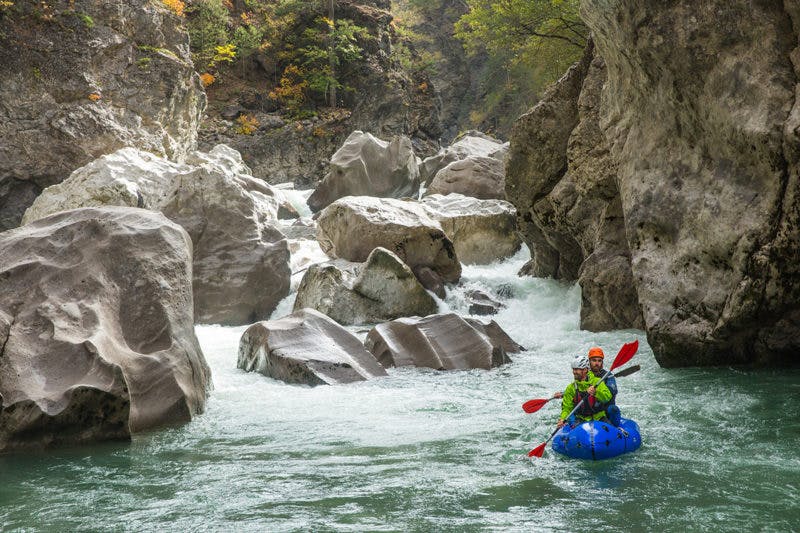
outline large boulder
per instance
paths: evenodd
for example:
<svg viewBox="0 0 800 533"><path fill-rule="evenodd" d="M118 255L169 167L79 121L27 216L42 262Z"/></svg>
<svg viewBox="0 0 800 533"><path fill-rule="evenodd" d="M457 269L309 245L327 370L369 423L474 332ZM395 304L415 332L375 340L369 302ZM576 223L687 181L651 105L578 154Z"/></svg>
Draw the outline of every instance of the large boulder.
<svg viewBox="0 0 800 533"><path fill-rule="evenodd" d="M353 131L344 144L331 158L329 172L307 200L308 206L315 212L324 208L336 200L345 196L370 196L399 198L409 196L416 196L419 188L419 172L416 158L409 138L405 136L394 136L390 142L383 141L366 132Z"/></svg>
<svg viewBox="0 0 800 533"><path fill-rule="evenodd" d="M0 13L0 184L0 231L17 226L24 211L42 189L68 177L72 171L103 155L131 145L176 160L182 160L195 146L197 128L205 106L205 95L191 60L188 36L183 27L183 20L171 12L163 3L146 0L77 0L70 2L15 2Z"/></svg>
<svg viewBox="0 0 800 533"><path fill-rule="evenodd" d="M359 339L328 317L313 309L303 309L281 319L258 322L245 331L240 341L237 367L246 371L255 371L275 379L294 384L316 385L350 383L387 375L385 370L363 346Z"/></svg>
<svg viewBox="0 0 800 533"><path fill-rule="evenodd" d="M445 196L435 195L425 197L420 203L429 216L440 223L445 233L452 241L459 260L465 264L486 264L512 256L521 248L521 241L516 230L516 211L513 205L503 200L482 200L458 194L449 194Z"/></svg>
<svg viewBox="0 0 800 533"><path fill-rule="evenodd" d="M67 211L0 234L0 378L0 451L129 438L130 433L165 425L186 422L203 410L211 375L196 338L192 318L191 243L185 231L160 214L140 209L112 207Z"/></svg>
<svg viewBox="0 0 800 533"><path fill-rule="evenodd" d="M481 199L505 199L505 166L503 161L490 157L471 156L464 159L452 162L437 172L434 178L425 192L425 195L457 193Z"/></svg>
<svg viewBox="0 0 800 533"><path fill-rule="evenodd" d="M24 224L63 209L102 205L127 205L160 211L187 230L194 245L194 291L195 319L198 323L247 324L269 317L279 301L289 293L290 276L288 244L276 227L278 206L274 191L266 184L251 177L238 152L220 144L208 153L192 152L184 164L175 163L138 149L126 148L100 158L77 170L64 182L47 188L26 212L23 220Z"/></svg>
<svg viewBox="0 0 800 533"><path fill-rule="evenodd" d="M509 362L504 347L454 313L421 317L403 318L377 325L368 333L365 343L366 348L385 366L411 366L432 368L443 370L489 369Z"/></svg>
<svg viewBox="0 0 800 533"><path fill-rule="evenodd" d="M318 240L323 251L330 256L363 263L375 247L383 247L394 253L415 272L419 268L428 267L444 282L456 282L460 278L461 266L453 245L438 222L431 218L425 208L416 202L359 196L340 199L326 208L318 219Z"/></svg>
<svg viewBox="0 0 800 533"><path fill-rule="evenodd" d="M420 180L425 186L429 186L438 172L454 162L473 157L491 157L502 161L506 151L505 145L500 141L481 132L470 130L461 136L450 146L441 150L435 155L425 158L420 165Z"/></svg>
<svg viewBox="0 0 800 533"><path fill-rule="evenodd" d="M365 263L356 263L339 260L311 266L307 271L298 289L294 309L311 308L318 310L343 325L353 325L379 322L404 316L419 315L423 316L435 313L438 308L436 301L423 287L410 269L393 253L379 246L371 252Z"/></svg>

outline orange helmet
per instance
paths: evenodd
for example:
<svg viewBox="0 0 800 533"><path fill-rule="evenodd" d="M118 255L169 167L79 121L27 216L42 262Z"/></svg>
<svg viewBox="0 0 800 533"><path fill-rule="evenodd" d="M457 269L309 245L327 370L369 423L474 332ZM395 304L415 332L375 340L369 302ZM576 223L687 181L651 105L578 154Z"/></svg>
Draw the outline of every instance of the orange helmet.
<svg viewBox="0 0 800 533"><path fill-rule="evenodd" d="M590 358L598 357L600 358L604 358L604 353L602 349L598 347L593 347L589 349L588 356Z"/></svg>

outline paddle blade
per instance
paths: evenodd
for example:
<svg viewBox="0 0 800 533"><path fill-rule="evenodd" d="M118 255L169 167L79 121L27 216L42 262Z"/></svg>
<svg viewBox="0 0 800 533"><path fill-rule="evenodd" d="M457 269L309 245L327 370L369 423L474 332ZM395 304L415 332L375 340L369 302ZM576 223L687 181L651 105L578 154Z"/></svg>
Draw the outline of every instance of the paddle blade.
<svg viewBox="0 0 800 533"><path fill-rule="evenodd" d="M635 354L638 349L638 340L628 343L627 343L622 346L613 363L609 370L613 371L616 368L623 365L629 361Z"/></svg>
<svg viewBox="0 0 800 533"><path fill-rule="evenodd" d="M546 403L550 401L550 399L532 399L522 404L522 409L527 413L533 413L541 409Z"/></svg>
<svg viewBox="0 0 800 533"><path fill-rule="evenodd" d="M537 457L541 458L543 455L547 442L545 442L540 445L532 450L528 453L528 457Z"/></svg>
<svg viewBox="0 0 800 533"><path fill-rule="evenodd" d="M640 370L641 369L640 365L635 365L628 368L615 372L614 376L617 377L624 377L632 374Z"/></svg>

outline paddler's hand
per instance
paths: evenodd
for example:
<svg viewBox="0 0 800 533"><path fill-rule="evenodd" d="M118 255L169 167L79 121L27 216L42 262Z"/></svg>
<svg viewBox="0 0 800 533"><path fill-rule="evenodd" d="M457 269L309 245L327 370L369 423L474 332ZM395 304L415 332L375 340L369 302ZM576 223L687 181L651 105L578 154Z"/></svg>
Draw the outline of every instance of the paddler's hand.
<svg viewBox="0 0 800 533"><path fill-rule="evenodd" d="M560 418L557 424L557 428L560 429L566 424L566 421Z"/></svg>
<svg viewBox="0 0 800 533"><path fill-rule="evenodd" d="M557 392L553 394L552 398L555 399L559 399L563 398L563 392Z"/></svg>
<svg viewBox="0 0 800 533"><path fill-rule="evenodd" d="M596 387L595 386L591 386L587 389L587 393L591 396L594 396L596 391Z"/></svg>

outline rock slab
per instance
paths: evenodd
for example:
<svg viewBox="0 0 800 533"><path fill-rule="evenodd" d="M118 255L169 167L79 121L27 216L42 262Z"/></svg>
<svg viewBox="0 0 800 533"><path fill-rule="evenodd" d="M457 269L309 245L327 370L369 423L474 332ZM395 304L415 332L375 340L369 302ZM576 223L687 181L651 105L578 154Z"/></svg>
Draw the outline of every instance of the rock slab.
<svg viewBox="0 0 800 533"><path fill-rule="evenodd" d="M421 317L403 318L377 325L367 335L365 346L383 366L412 366L446 370L489 369L503 364L509 361L504 347L454 313Z"/></svg>
<svg viewBox="0 0 800 533"><path fill-rule="evenodd" d="M237 367L249 372L254 371L291 384L317 385L350 383L387 375L385 370L363 346L357 338L330 318L313 309L302 309L280 319L259 322L247 329L240 340Z"/></svg>

